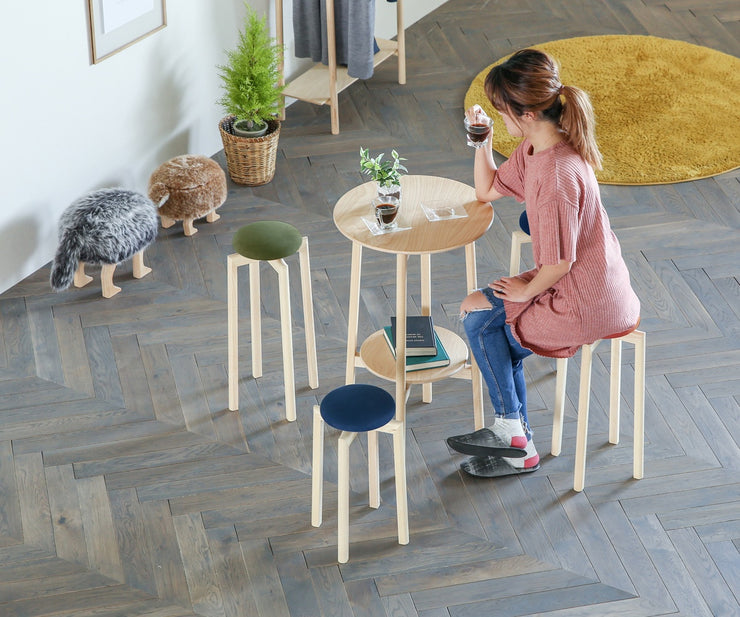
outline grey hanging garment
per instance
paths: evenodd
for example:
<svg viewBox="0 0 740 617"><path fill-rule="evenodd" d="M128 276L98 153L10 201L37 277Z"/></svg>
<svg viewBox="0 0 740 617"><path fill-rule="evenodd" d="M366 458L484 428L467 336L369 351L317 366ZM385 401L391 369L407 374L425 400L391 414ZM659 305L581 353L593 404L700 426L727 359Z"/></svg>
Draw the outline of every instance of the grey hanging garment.
<svg viewBox="0 0 740 617"><path fill-rule="evenodd" d="M334 0L337 64L347 66L349 76L361 79L369 79L373 74L373 56L377 49L374 38L375 0ZM326 30L326 0L293 0L293 23L296 58L310 57L313 61L328 64L328 54Z"/></svg>

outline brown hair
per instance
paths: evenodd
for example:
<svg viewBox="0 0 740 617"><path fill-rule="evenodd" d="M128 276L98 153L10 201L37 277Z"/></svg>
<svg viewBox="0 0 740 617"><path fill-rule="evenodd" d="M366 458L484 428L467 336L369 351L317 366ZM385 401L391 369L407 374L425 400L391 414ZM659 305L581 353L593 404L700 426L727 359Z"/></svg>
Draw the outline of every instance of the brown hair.
<svg viewBox="0 0 740 617"><path fill-rule="evenodd" d="M554 59L544 52L533 49L525 49L517 52L501 64L493 67L486 77L484 87L487 96L497 110L511 113L518 117L527 112L538 113L542 119L552 122L563 132L565 140L595 169L601 169L602 157L595 139L595 119L589 96L585 91L573 86L565 86L560 82L558 65Z"/></svg>

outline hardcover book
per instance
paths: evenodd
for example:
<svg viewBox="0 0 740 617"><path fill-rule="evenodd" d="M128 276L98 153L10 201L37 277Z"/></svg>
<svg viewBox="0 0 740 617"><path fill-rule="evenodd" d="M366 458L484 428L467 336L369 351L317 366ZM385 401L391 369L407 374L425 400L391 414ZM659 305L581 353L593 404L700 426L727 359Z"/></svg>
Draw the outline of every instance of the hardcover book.
<svg viewBox="0 0 740 617"><path fill-rule="evenodd" d="M437 349L433 332L433 324L431 316L421 316L413 315L407 317L406 348L406 356L433 356L437 354ZM396 320L395 316L391 316L391 329L394 341L395 340L396 324Z"/></svg>
<svg viewBox="0 0 740 617"><path fill-rule="evenodd" d="M450 360L448 355L438 336L435 331L434 335L437 348L437 354L433 356L406 356L406 372L442 367L450 365ZM395 359L395 346L393 333L390 326L385 326L383 330L385 339Z"/></svg>

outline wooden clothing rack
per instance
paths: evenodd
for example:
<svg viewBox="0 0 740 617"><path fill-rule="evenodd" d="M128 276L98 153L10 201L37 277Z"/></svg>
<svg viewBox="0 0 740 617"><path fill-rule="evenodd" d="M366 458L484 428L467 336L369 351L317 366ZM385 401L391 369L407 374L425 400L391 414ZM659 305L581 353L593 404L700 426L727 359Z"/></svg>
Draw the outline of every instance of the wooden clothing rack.
<svg viewBox="0 0 740 617"><path fill-rule="evenodd" d="M339 134L338 94L358 79L348 75L347 68L337 66L336 51L334 0L326 0L327 37L328 49L328 66L318 63L286 85L284 81L284 60L282 56L280 65L281 85L284 85L281 118L285 118L284 96L287 96L319 105L330 104L331 134ZM396 12L397 30L396 41L376 38L379 50L374 56L373 67L377 66L387 58L394 55L398 56L398 84L406 84L405 55L405 39L403 23L403 0L397 0ZM283 18L283 0L276 0L276 38L279 45L284 45Z"/></svg>

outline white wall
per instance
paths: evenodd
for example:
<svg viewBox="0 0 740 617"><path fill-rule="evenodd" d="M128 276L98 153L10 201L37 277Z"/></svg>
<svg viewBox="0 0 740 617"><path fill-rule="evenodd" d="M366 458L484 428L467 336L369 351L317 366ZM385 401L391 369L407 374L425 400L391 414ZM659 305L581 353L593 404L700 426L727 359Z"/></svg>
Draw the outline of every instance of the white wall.
<svg viewBox="0 0 740 617"><path fill-rule="evenodd" d="M144 192L151 171L163 161L183 153L213 154L222 148L217 125L224 112L215 103L220 93L215 66L224 60L223 50L233 46L244 11L242 0L167 0L167 27L96 65L91 64L86 0L38 0L34 2L6 1L0 11L0 163L2 186L0 213L0 293L51 261L56 248L56 225L61 212L78 196L100 187L120 186ZM395 4L376 0L376 35L389 39L395 32ZM285 0L286 76L297 74L308 61L293 58L291 0ZM407 27L446 0L404 0L405 23ZM270 0L250 0L253 7L268 15L274 33L274 8Z"/></svg>

